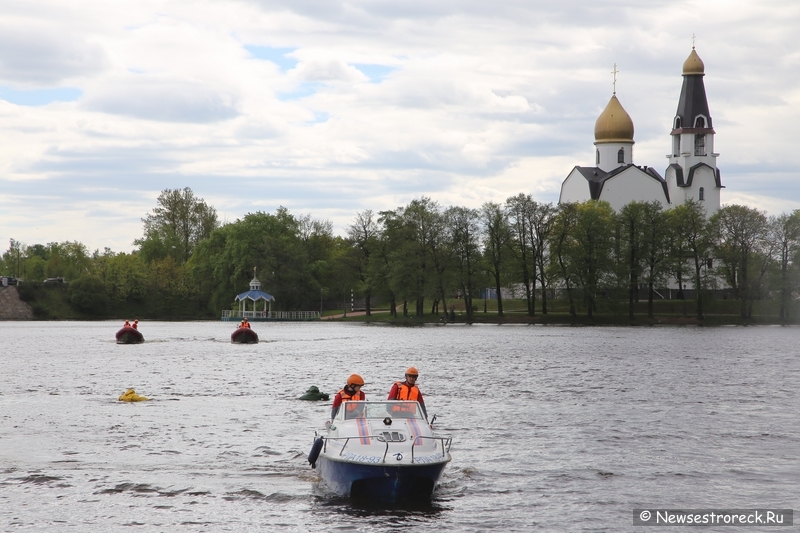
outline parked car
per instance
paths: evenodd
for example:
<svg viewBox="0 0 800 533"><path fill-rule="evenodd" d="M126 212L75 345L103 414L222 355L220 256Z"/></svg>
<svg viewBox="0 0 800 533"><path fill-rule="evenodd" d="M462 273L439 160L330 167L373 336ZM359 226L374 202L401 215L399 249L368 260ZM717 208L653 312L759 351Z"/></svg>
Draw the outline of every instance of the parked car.
<svg viewBox="0 0 800 533"><path fill-rule="evenodd" d="M5 277L0 278L0 285L5 286L17 285L18 281L16 277L7 276Z"/></svg>

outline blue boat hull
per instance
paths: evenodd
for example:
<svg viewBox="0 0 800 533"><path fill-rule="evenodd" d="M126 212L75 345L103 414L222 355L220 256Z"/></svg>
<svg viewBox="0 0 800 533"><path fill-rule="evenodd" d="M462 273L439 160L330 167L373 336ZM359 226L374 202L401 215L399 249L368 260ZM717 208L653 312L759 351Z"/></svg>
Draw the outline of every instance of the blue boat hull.
<svg viewBox="0 0 800 533"><path fill-rule="evenodd" d="M368 500L392 503L407 501L430 501L434 490L440 479L447 462L396 466L389 464L367 464L333 460L322 454L318 459L321 478L338 494L360 500Z"/></svg>

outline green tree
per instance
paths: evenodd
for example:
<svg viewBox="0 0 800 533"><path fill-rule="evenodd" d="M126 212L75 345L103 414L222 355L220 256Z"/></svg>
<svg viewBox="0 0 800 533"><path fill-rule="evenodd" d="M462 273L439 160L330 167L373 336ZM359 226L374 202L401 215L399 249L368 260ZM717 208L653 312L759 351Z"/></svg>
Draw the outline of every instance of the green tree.
<svg viewBox="0 0 800 533"><path fill-rule="evenodd" d="M377 249L380 229L375 218L372 210L367 210L357 214L353 223L347 227L348 240L354 249L353 260L351 267L355 270L362 285L365 299L366 315L371 316L371 300L374 289L375 281L371 275L375 249Z"/></svg>
<svg viewBox="0 0 800 533"><path fill-rule="evenodd" d="M108 304L108 299L102 281L96 277L86 276L74 280L68 285L67 292L69 302L78 312L96 316L102 316L107 312Z"/></svg>
<svg viewBox="0 0 800 533"><path fill-rule="evenodd" d="M798 270L797 266L800 259L800 210L795 210L790 214L784 213L777 217L773 217L769 223L769 228L771 239L775 246L775 253L779 268L778 286L779 290L779 319L784 323L788 318L792 299L791 294L797 287Z"/></svg>
<svg viewBox="0 0 800 533"><path fill-rule="evenodd" d="M542 314L548 314L548 304L547 291L551 284L547 267L550 261L550 253L549 246L550 238L553 228L556 210L552 203L541 203L533 201L531 209L526 212L528 217L528 229L531 233L529 240L533 249L535 262L537 266L535 270L538 274L539 283L542 289Z"/></svg>
<svg viewBox="0 0 800 533"><path fill-rule="evenodd" d="M660 202L652 201L643 204L642 215L645 264L645 278L648 288L648 316L653 319L653 304L656 284L666 283L667 275L669 271L669 255L671 234L667 223L667 219Z"/></svg>
<svg viewBox="0 0 800 533"><path fill-rule="evenodd" d="M644 260L647 255L646 245L644 203L634 201L624 205L617 216L620 232L621 264L623 265L628 287L628 310L629 318L634 318L634 303L639 300L639 285L644 267Z"/></svg>
<svg viewBox="0 0 800 533"><path fill-rule="evenodd" d="M669 224L674 236L672 252L672 264L678 280L681 293L683 288L682 275L689 263L688 267L693 273L692 277L695 291L696 315L698 320L704 319L704 293L707 288L708 280L705 270L712 241L709 222L705 214L705 210L701 204L693 199L686 202L667 211L669 218Z"/></svg>
<svg viewBox="0 0 800 533"><path fill-rule="evenodd" d="M171 256L180 264L184 264L190 257L195 246L204 239L209 237L212 231L219 226L216 210L205 203L203 199L196 197L191 189L187 187L183 189L164 189L157 199L157 207L142 220L144 227L143 237L134 241L146 262Z"/></svg>
<svg viewBox="0 0 800 533"><path fill-rule="evenodd" d="M457 282L460 293L464 299L468 322L474 319L474 310L473 297L477 288L476 279L480 270L482 258L481 251L480 215L477 210L464 207L455 206L448 208L445 212L445 217L447 232L447 237L454 255L457 272Z"/></svg>
<svg viewBox="0 0 800 533"><path fill-rule="evenodd" d="M576 222L574 228L574 245L570 250L572 254L571 262L574 267L574 272L582 286L587 307L587 315L591 318L597 310L597 298L601 290L609 285L609 281L613 274L614 266L612 259L612 254L614 243L614 212L609 203L602 201L590 200L577 205Z"/></svg>
<svg viewBox="0 0 800 533"><path fill-rule="evenodd" d="M551 250L551 262L548 268L551 272L550 277L562 282L567 295L570 315L575 316L576 312L575 299L573 291L575 283L573 280L578 278L575 274L576 267L573 263L573 250L577 245L575 237L575 231L578 219L578 203L564 203L559 205L553 220L552 231L550 237L549 249Z"/></svg>
<svg viewBox="0 0 800 533"><path fill-rule="evenodd" d="M521 193L516 196L510 197L506 200L505 207L512 232L512 244L510 248L519 266L521 280L525 288L527 312L528 316L535 316L535 301L536 269L537 265L535 251L534 231L531 225L535 203L531 196Z"/></svg>
<svg viewBox="0 0 800 533"><path fill-rule="evenodd" d="M768 221L766 215L756 209L740 205L729 205L720 209L710 220L710 228L716 239L715 254L722 264L722 270L728 283L741 303L740 313L742 318L750 318L752 314L752 302L758 296L761 277L766 269L755 269L753 264L759 262L757 255L761 253L761 260L770 255L765 248L768 241Z"/></svg>
<svg viewBox="0 0 800 533"><path fill-rule="evenodd" d="M483 230L484 257L487 268L493 279L495 286L498 312L498 316L504 316L501 288L504 281L503 276L504 272L507 268L506 259L506 254L510 254L509 248L512 242L512 230L507 216L501 205L493 202L485 202L480 211Z"/></svg>
<svg viewBox="0 0 800 533"><path fill-rule="evenodd" d="M320 281L312 275L312 263L318 270L318 274L327 275L329 260L318 253L315 261L309 261L309 251L317 247L325 248L330 240L329 226L323 223L317 229L303 235L300 222L285 207L279 207L274 215L261 212L247 214L243 218L212 232L209 238L198 244L194 255L187 265L189 276L195 283L205 283L201 291L212 309L230 308L234 296L247 288L255 267L263 289L277 299L272 309L283 310L315 309L319 300Z"/></svg>
<svg viewBox="0 0 800 533"><path fill-rule="evenodd" d="M425 196L409 203L406 207L380 213L379 223L383 225L385 237L390 250L389 255L390 266L389 275L391 290L406 302L412 299L415 303L416 316L424 316L424 300L427 294L436 294L436 280L437 272L432 250L442 242L440 235L442 226L440 222L441 216L438 204ZM404 302L404 315L408 312Z"/></svg>

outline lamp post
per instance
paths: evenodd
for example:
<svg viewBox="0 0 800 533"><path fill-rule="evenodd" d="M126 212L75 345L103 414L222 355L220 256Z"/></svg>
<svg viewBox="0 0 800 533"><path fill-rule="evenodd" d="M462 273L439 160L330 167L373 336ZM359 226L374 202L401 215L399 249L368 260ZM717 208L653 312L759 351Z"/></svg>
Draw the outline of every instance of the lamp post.
<svg viewBox="0 0 800 533"><path fill-rule="evenodd" d="M321 286L320 293L320 318L322 317L323 311L323 292L324 290Z"/></svg>
<svg viewBox="0 0 800 533"><path fill-rule="evenodd" d="M483 288L484 294L483 293L484 300L484 313L487 313L487 306L488 292L488 288ZM487 271L483 271L483 275L485 276ZM486 281L485 278L484 281Z"/></svg>

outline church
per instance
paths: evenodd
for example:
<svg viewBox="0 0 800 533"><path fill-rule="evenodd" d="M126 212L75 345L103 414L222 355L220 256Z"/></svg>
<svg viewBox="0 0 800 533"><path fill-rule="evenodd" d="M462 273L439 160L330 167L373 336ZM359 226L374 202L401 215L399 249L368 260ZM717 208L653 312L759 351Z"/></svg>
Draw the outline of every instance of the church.
<svg viewBox="0 0 800 533"><path fill-rule="evenodd" d="M575 166L562 184L559 203L580 202L592 199L607 201L616 212L632 201L647 202L656 200L666 209L682 204L691 199L699 201L709 217L720 209L721 177L715 161L719 154L714 152L714 131L703 82L704 65L694 47L683 65L683 82L676 113L672 122L669 161L663 178L654 167L634 165L633 160L634 130L633 121L617 98L615 89L608 104L595 123L595 166Z"/></svg>

